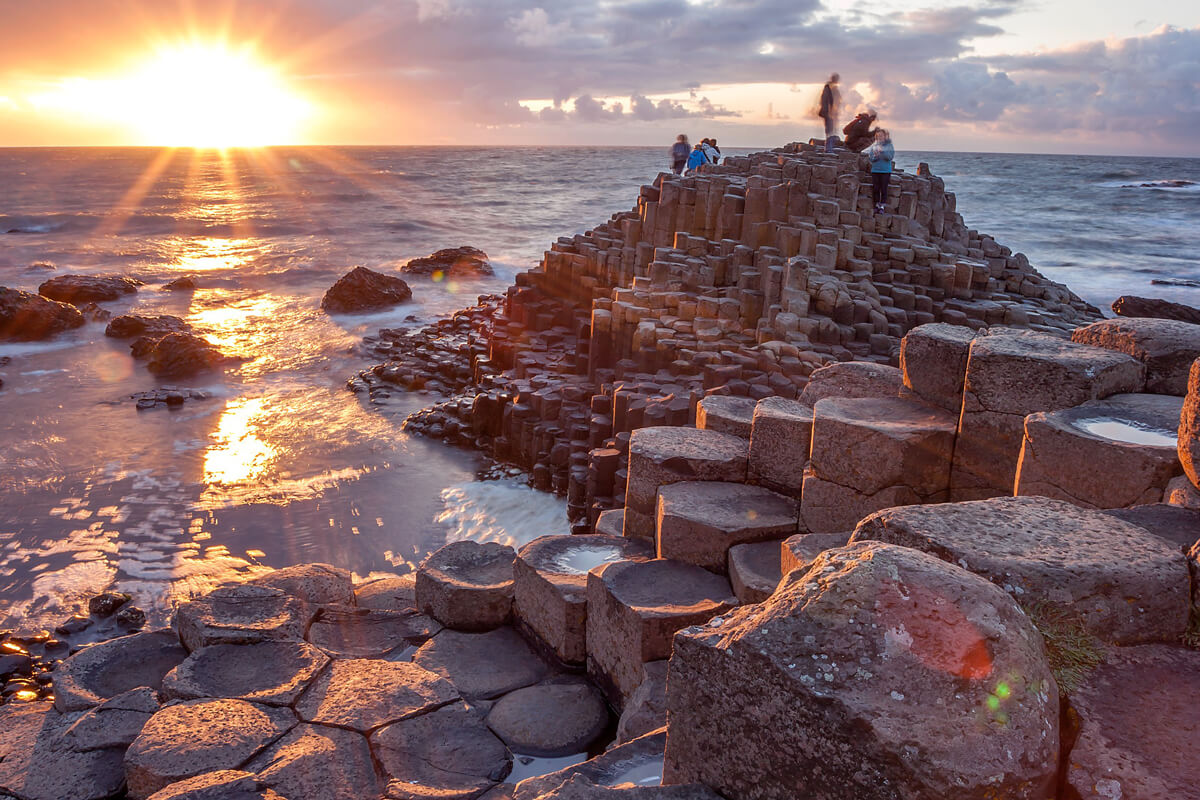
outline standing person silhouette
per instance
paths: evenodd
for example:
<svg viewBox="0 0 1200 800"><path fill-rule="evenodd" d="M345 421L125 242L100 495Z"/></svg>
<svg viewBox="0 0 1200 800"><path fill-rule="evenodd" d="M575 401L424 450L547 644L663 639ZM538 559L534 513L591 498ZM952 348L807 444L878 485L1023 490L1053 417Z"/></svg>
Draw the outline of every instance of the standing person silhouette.
<svg viewBox="0 0 1200 800"><path fill-rule="evenodd" d="M674 174L679 175L683 172L691 152L691 147L686 134L679 134L676 141L672 146L670 152L672 163L672 170Z"/></svg>
<svg viewBox="0 0 1200 800"><path fill-rule="evenodd" d="M833 153L833 138L837 129L838 112L840 104L840 95L837 87L840 79L838 73L832 73L829 79L824 86L821 95L819 115L824 121L825 143L825 152Z"/></svg>
<svg viewBox="0 0 1200 800"><path fill-rule="evenodd" d="M873 197L875 213L881 214L886 212L887 197L895 153L889 132L884 129L878 129L875 134L875 141L866 150L870 162L873 185Z"/></svg>

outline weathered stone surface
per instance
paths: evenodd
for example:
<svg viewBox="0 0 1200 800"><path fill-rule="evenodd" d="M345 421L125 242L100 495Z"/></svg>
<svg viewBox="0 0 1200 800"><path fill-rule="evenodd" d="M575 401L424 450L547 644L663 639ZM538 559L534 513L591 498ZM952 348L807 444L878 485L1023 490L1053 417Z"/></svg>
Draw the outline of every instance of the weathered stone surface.
<svg viewBox="0 0 1200 800"><path fill-rule="evenodd" d="M38 287L38 293L42 296L56 301L78 305L90 302L102 302L120 299L124 295L136 293L139 286L144 285L139 281L121 276L100 276L62 275L47 280Z"/></svg>
<svg viewBox="0 0 1200 800"><path fill-rule="evenodd" d="M270 705L291 705L329 660L325 654L307 642L264 641L250 644L230 645L212 645L198 649L164 678L162 692L167 699L229 698Z"/></svg>
<svg viewBox="0 0 1200 800"><path fill-rule="evenodd" d="M185 332L191 329L189 324L182 318L170 315L140 315L131 314L116 316L106 325L105 336L116 338L129 338L145 336L161 337L169 333Z"/></svg>
<svg viewBox="0 0 1200 800"><path fill-rule="evenodd" d="M725 796L753 800L795 800L798 786L811 798L1045 798L1053 795L1059 743L1057 687L1045 658L1042 639L1026 616L1002 590L965 570L911 549L875 542L826 551L809 573L791 572L768 602L732 612L719 627L690 628L677 635L668 678L669 727L663 783L704 782Z"/></svg>
<svg viewBox="0 0 1200 800"><path fill-rule="evenodd" d="M976 338L971 345L952 475L952 500L970 500L1012 494L1024 428L1024 419L1028 414L1067 408L1115 394L1140 392L1144 383L1144 366L1134 358L1106 349L1078 344L1046 334L1008 331Z"/></svg>
<svg viewBox="0 0 1200 800"><path fill-rule="evenodd" d="M1144 363L1146 367L1145 392L1183 396L1187 390L1189 366L1200 356L1200 325L1175 320L1148 318L1118 318L1103 320L1075 330L1071 338L1075 342L1102 347L1127 354Z"/></svg>
<svg viewBox="0 0 1200 800"><path fill-rule="evenodd" d="M558 658L568 664L584 664L586 657L587 575L590 570L605 563L622 559L646 559L654 557L653 550L647 543L619 536L593 535L557 535L538 538L523 547L514 562L514 608L519 622L549 646Z"/></svg>
<svg viewBox="0 0 1200 800"><path fill-rule="evenodd" d="M514 753L545 757L557 757L583 752L603 733L609 722L608 709L598 691L588 683L579 679L561 678L517 690L502 697L492 708L487 717L487 725Z"/></svg>
<svg viewBox="0 0 1200 800"><path fill-rule="evenodd" d="M494 698L511 691L539 682L551 672L549 667L512 628L506 627L481 634L471 634L448 630L441 632L421 648L413 657L414 663L449 680L463 697L469 700Z"/></svg>
<svg viewBox="0 0 1200 800"><path fill-rule="evenodd" d="M1153 645L1111 650L1106 661L1091 672L1081 687L1070 696L1071 720L1078 725L1078 733L1066 762L1066 782L1070 796L1088 800L1156 800L1160 798L1194 798L1200 786L1200 761L1193 746L1200 731L1200 717L1195 712L1195 698L1200 695L1200 652L1179 647Z"/></svg>
<svg viewBox="0 0 1200 800"><path fill-rule="evenodd" d="M587 666L589 674L604 691L613 705L619 709L641 681L645 662L669 658L673 634L681 628L704 622L736 605L737 601L726 579L693 565L666 559L656 559L642 562L626 561L611 563L588 574Z"/></svg>
<svg viewBox="0 0 1200 800"><path fill-rule="evenodd" d="M84 752L112 747L125 748L136 739L144 725L159 708L157 693L149 687L141 687L119 695L86 712L71 724L64 734L64 741L73 751Z"/></svg>
<svg viewBox="0 0 1200 800"><path fill-rule="evenodd" d="M542 796L542 800L721 800L720 796L702 784L693 784L674 786L651 785L641 786L632 785L610 786L595 783L582 775L575 775L560 786Z"/></svg>
<svg viewBox="0 0 1200 800"><path fill-rule="evenodd" d="M900 363L905 387L922 399L956 415L961 411L963 390L970 346L976 333L970 328L942 323L931 323L914 328L905 335L901 342Z"/></svg>
<svg viewBox="0 0 1200 800"><path fill-rule="evenodd" d="M493 542L485 543L466 540L448 544L428 556L417 569L416 598L420 610L450 628L467 631L485 631L504 625L511 615L513 592L513 562L515 555L513 548Z"/></svg>
<svg viewBox="0 0 1200 800"><path fill-rule="evenodd" d="M82 314L72 306L44 298L38 295L5 287L0 287L0 341L35 341L49 338L61 332L83 326L86 321Z"/></svg>
<svg viewBox="0 0 1200 800"><path fill-rule="evenodd" d="M646 427L633 431L630 440L624 523L624 535L631 538L653 539L658 487L682 481L722 481L745 482L749 444L744 439L729 434L681 427Z"/></svg>
<svg viewBox="0 0 1200 800"><path fill-rule="evenodd" d="M153 794L148 800L285 800L281 796L265 786L260 779L249 773L238 770L221 770L207 773L173 783Z"/></svg>
<svg viewBox="0 0 1200 800"><path fill-rule="evenodd" d="M416 664L369 659L336 660L310 686L294 706L303 721L353 729L365 733L384 725L434 710L458 699L459 693L448 681Z"/></svg>
<svg viewBox="0 0 1200 800"><path fill-rule="evenodd" d="M1163 502L1169 504L1188 509L1200 510L1200 491L1186 475L1181 475L1169 481L1164 491Z"/></svg>
<svg viewBox="0 0 1200 800"><path fill-rule="evenodd" d="M782 397L767 397L759 401L754 412L748 460L748 476L751 480L780 493L799 498L801 493L803 474L809 456L812 428L812 407Z"/></svg>
<svg viewBox="0 0 1200 800"><path fill-rule="evenodd" d="M123 752L119 747L80 752L72 749L62 735L72 719L55 710L48 701L25 704L6 704L0 707L0 795L27 800L100 800L117 795L124 781Z"/></svg>
<svg viewBox="0 0 1200 800"><path fill-rule="evenodd" d="M54 672L55 708L62 712L83 710L142 686L158 689L161 685L164 675L184 660L187 654L171 631L155 631L125 636L85 648L67 659Z"/></svg>
<svg viewBox="0 0 1200 800"><path fill-rule="evenodd" d="M819 478L813 469L809 468L805 474L801 513L801 528L817 532L837 532L852 529L864 518L878 510L897 506L919 504L923 499L911 487L902 485L886 487L875 493L869 495L853 488Z"/></svg>
<svg viewBox="0 0 1200 800"><path fill-rule="evenodd" d="M1182 470L1177 455L1176 434L1182 402L1181 398L1151 394L1122 394L1063 410L1030 414L1025 420L1025 432L1015 483L1015 494L1052 497L1090 508L1111 508L1158 502L1168 481Z"/></svg>
<svg viewBox="0 0 1200 800"><path fill-rule="evenodd" d="M372 311L386 308L411 299L412 293L406 282L397 277L384 274L359 266L340 278L326 293L322 299L321 308L329 313L351 313Z"/></svg>
<svg viewBox="0 0 1200 800"><path fill-rule="evenodd" d="M435 277L439 279L459 279L493 275L494 271L485 252L474 247L464 246L439 250L429 256L412 259L401 267L401 271L407 274Z"/></svg>
<svg viewBox="0 0 1200 800"><path fill-rule="evenodd" d="M308 640L333 656L347 658L368 658L381 657L397 649L421 644L442 629L442 625L433 619L413 610L395 611L344 606L326 606L321 609L310 626L307 636Z"/></svg>
<svg viewBox="0 0 1200 800"><path fill-rule="evenodd" d="M374 800L381 795L381 788L366 737L353 731L314 725L300 724L249 763L245 769L256 774L262 782L290 800Z"/></svg>
<svg viewBox="0 0 1200 800"><path fill-rule="evenodd" d="M656 521L657 556L694 564L716 573L726 574L729 548L738 544L785 538L795 533L798 525L799 505L795 500L765 488L743 484L712 481L695 482L684 481L659 488Z"/></svg>
<svg viewBox="0 0 1200 800"><path fill-rule="evenodd" d="M878 540L924 550L990 579L1024 603L1046 603L1079 618L1084 627L1100 639L1118 644L1176 640L1187 628L1189 581L1186 563L1180 551L1145 530L1100 512L1087 510L1062 501L1033 497L1019 497L888 509L865 519L857 528L851 541Z"/></svg>
<svg viewBox="0 0 1200 800"><path fill-rule="evenodd" d="M397 611L416 608L415 591L415 572L402 576L381 578L363 583L355 587L355 604L362 608L374 608Z"/></svg>
<svg viewBox="0 0 1200 800"><path fill-rule="evenodd" d="M1193 486L1200 490L1200 358L1191 364L1188 391L1181 414L1178 435L1178 454L1185 471Z"/></svg>
<svg viewBox="0 0 1200 800"><path fill-rule="evenodd" d="M1105 511L1111 516L1139 526L1186 553L1200 538L1200 511L1161 503L1155 503Z"/></svg>
<svg viewBox="0 0 1200 800"><path fill-rule="evenodd" d="M598 517L594 529L596 534L606 535L619 537L623 536L624 522L624 508L605 510Z"/></svg>
<svg viewBox="0 0 1200 800"><path fill-rule="evenodd" d="M615 744L620 745L648 734L665 726L667 722L666 705L666 684L668 668L668 659L646 662L643 666L644 673L642 681L630 696L619 719ZM741 547L753 547L758 545L744 545Z"/></svg>
<svg viewBox="0 0 1200 800"><path fill-rule="evenodd" d="M169 333L156 340L144 353L149 358L145 366L149 372L157 377L176 378L189 377L199 373L218 369L231 360L212 344L202 337L187 333Z"/></svg>
<svg viewBox="0 0 1200 800"><path fill-rule="evenodd" d="M828 550L845 546L849 541L852 534L852 529L840 532L812 533L797 534L783 541L780 546L780 559L781 575L785 576L796 570L807 571L820 554Z"/></svg>
<svg viewBox="0 0 1200 800"><path fill-rule="evenodd" d="M275 570L250 581L252 585L269 586L279 589L312 605L336 604L355 605L355 594L352 578L348 570L321 563L312 563L293 566Z"/></svg>
<svg viewBox="0 0 1200 800"><path fill-rule="evenodd" d="M600 786L614 786L629 783L643 783L661 775L664 748L667 734L664 727L607 750L599 756L552 773L529 778L519 782L513 795L514 800L535 800L552 791L578 776Z"/></svg>
<svg viewBox="0 0 1200 800"><path fill-rule="evenodd" d="M777 539L736 545L728 551L728 571L732 588L740 603L745 604L762 602L774 591L782 577L780 552L782 542Z"/></svg>
<svg viewBox="0 0 1200 800"><path fill-rule="evenodd" d="M827 398L895 398L903 387L903 372L895 367L868 362L846 362L829 365L814 371L798 400L803 405L813 407L819 400Z"/></svg>
<svg viewBox="0 0 1200 800"><path fill-rule="evenodd" d="M212 771L237 768L296 725L296 715L289 709L264 706L231 699L202 699L165 706L151 717L125 754L126 780L130 797L145 798L174 782Z"/></svg>
<svg viewBox="0 0 1200 800"><path fill-rule="evenodd" d="M460 702L421 716L384 727L370 736L371 745L387 779L387 797L397 800L419 800L423 798L444 798L448 800L468 800L477 797L507 775L511 767L511 755L503 742L488 729L481 714Z"/></svg>
<svg viewBox="0 0 1200 800"><path fill-rule="evenodd" d="M731 434L749 440L756 403L754 399L725 395L711 395L699 401L696 411L696 428Z"/></svg>
<svg viewBox="0 0 1200 800"><path fill-rule="evenodd" d="M1122 317L1146 317L1162 319L1171 319L1194 324L1200 324L1200 309L1162 299L1123 295L1110 305L1114 313Z"/></svg>
<svg viewBox="0 0 1200 800"><path fill-rule="evenodd" d="M219 588L202 598L182 604L178 607L175 618L175 626L184 645L190 651L214 644L246 644L263 641L302 641L312 611L303 601L276 588L250 585L239 585Z"/></svg>

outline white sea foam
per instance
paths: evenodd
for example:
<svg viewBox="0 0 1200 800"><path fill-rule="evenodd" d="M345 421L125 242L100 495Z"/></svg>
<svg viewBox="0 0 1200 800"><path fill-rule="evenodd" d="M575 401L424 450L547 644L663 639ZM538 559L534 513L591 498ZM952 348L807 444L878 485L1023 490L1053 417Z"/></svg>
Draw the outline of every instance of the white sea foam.
<svg viewBox="0 0 1200 800"><path fill-rule="evenodd" d="M494 542L519 547L540 536L569 533L565 501L552 495L537 491L517 480L460 483L444 489L441 494L445 509L435 520L447 527L447 542L471 539L482 542Z"/></svg>

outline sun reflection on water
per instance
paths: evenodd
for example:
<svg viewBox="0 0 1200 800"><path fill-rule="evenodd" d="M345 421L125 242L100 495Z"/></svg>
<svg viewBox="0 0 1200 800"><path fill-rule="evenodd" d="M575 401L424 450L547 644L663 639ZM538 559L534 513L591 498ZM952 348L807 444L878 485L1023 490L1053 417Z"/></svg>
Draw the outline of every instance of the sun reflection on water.
<svg viewBox="0 0 1200 800"><path fill-rule="evenodd" d="M178 246L177 264L182 270L190 272L207 272L236 269L247 264L246 252L254 247L251 239L228 239L205 237L188 237L180 239Z"/></svg>
<svg viewBox="0 0 1200 800"><path fill-rule="evenodd" d="M215 443L206 451L204 463L204 481L208 484L227 486L262 481L273 466L276 455L276 448L261 438L258 430L260 421L265 413L266 397L231 399L219 418L216 430L211 436Z"/></svg>

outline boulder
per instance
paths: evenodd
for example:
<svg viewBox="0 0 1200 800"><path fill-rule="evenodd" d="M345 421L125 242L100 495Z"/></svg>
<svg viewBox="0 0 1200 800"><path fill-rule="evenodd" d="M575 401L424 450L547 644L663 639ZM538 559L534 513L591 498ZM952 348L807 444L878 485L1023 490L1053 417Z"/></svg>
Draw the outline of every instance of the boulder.
<svg viewBox="0 0 1200 800"><path fill-rule="evenodd" d="M654 556L651 546L642 541L607 535L552 535L538 538L523 547L514 562L514 610L519 623L543 641L563 663L583 665L586 658L587 577L589 571L603 564L622 559L648 559Z"/></svg>
<svg viewBox="0 0 1200 800"><path fill-rule="evenodd" d="M119 299L123 296L136 293L143 282L121 276L98 276L62 275L47 280L38 287L38 293L49 299L78 306L85 303L111 301Z"/></svg>
<svg viewBox="0 0 1200 800"><path fill-rule="evenodd" d="M86 712L71 724L64 734L64 741L73 751L84 752L113 747L126 748L135 740L148 720L159 708L157 693L149 687L140 687L112 698Z"/></svg>
<svg viewBox="0 0 1200 800"><path fill-rule="evenodd" d="M171 783L211 771L238 768L264 748L279 738L296 724L295 714L289 709L264 706L231 699L202 699L165 706L150 718L125 754L126 781L129 795L137 800L143 800Z"/></svg>
<svg viewBox="0 0 1200 800"><path fill-rule="evenodd" d="M1200 511L1162 503L1155 503L1105 511L1105 513L1127 522L1137 525L1171 544L1186 553L1200 538Z"/></svg>
<svg viewBox="0 0 1200 800"><path fill-rule="evenodd" d="M165 698L172 699L229 698L269 705L290 706L330 660L326 655L309 643L296 641L263 641L249 644L216 644L196 649L181 664L166 675L161 688Z"/></svg>
<svg viewBox="0 0 1200 800"><path fill-rule="evenodd" d="M195 279L189 276L184 276L168 282L162 286L162 291L194 291L197 287Z"/></svg>
<svg viewBox="0 0 1200 800"><path fill-rule="evenodd" d="M415 664L371 659L335 660L310 686L295 705L296 712L306 722L352 729L365 733L387 724L423 714L459 699L459 693L449 681Z"/></svg>
<svg viewBox="0 0 1200 800"><path fill-rule="evenodd" d="M1200 490L1200 358L1191 365L1188 391L1181 413L1178 434L1178 454L1185 472L1194 487Z"/></svg>
<svg viewBox="0 0 1200 800"><path fill-rule="evenodd" d="M145 336L159 338L170 333L183 333L191 331L191 326L181 318L169 315L118 315L108 323L104 335L114 338L131 338Z"/></svg>
<svg viewBox="0 0 1200 800"><path fill-rule="evenodd" d="M5 287L0 287L0 341L34 341L47 339L64 331L81 327L87 322L81 313L72 306L43 298L38 295Z"/></svg>
<svg viewBox="0 0 1200 800"><path fill-rule="evenodd" d="M646 662L643 666L643 679L630 696L619 719L615 744L621 745L664 727L667 723L666 708L666 684L668 668L668 659ZM753 547L758 545L744 545L740 547Z"/></svg>
<svg viewBox="0 0 1200 800"><path fill-rule="evenodd" d="M919 326L909 331L901 341L900 364L903 375L904 387L921 399L944 409L957 417L960 412L969 350L976 333L970 328L942 323L932 323Z"/></svg>
<svg viewBox="0 0 1200 800"><path fill-rule="evenodd" d="M132 599L130 594L118 592L104 592L90 598L88 602L88 613L100 617L108 617L114 614L119 609Z"/></svg>
<svg viewBox="0 0 1200 800"><path fill-rule="evenodd" d="M801 786L804 796L818 798L1023 798L1041 800L1054 794L1059 744L1059 694L1039 634L1015 602L990 582L922 552L872 541L823 553L809 573L791 572L768 602L733 611L720 625L686 629L677 635L668 675L668 727L663 784L704 783L725 796L751 800L794 800Z"/></svg>
<svg viewBox="0 0 1200 800"><path fill-rule="evenodd" d="M664 486L659 489L656 522L657 556L693 564L719 574L727 574L728 551L737 544L785 538L797 532L800 506L795 500L762 487L714 481L693 482L685 481Z"/></svg>
<svg viewBox="0 0 1200 800"><path fill-rule="evenodd" d="M378 578L355 586L355 604L362 608L374 608L386 610L400 611L416 608L415 591L415 573L400 576Z"/></svg>
<svg viewBox="0 0 1200 800"><path fill-rule="evenodd" d="M958 503L886 509L867 518L857 528L851 541L878 540L926 551L992 580L1024 604L1044 604L1079 620L1083 627L1101 640L1122 644L1177 640L1187 627L1190 583L1184 554L1145 530L1098 511L1086 510L1065 502L1037 497L1017 497Z"/></svg>
<svg viewBox="0 0 1200 800"><path fill-rule="evenodd" d="M797 401L803 405L813 408L817 401L826 398L893 398L898 396L904 384L902 371L895 367L863 361L830 364L814 371Z"/></svg>
<svg viewBox="0 0 1200 800"><path fill-rule="evenodd" d="M605 692L612 704L619 710L643 679L643 663L670 657L672 638L677 630L706 621L738 604L727 580L692 564L665 559L647 561L619 561L590 572L588 579L587 666L589 675Z"/></svg>
<svg viewBox="0 0 1200 800"><path fill-rule="evenodd" d="M1063 410L1031 414L1025 418L1025 433L1013 491L1018 495L1038 495L1060 499L1090 508L1111 508L1158 502L1169 479L1180 473L1176 436L1182 404L1181 398L1152 394L1122 394Z"/></svg>
<svg viewBox="0 0 1200 800"><path fill-rule="evenodd" d="M32 800L102 800L118 795L124 782L123 750L119 747L82 751L74 750L64 736L73 716L60 714L49 702L29 703L7 703L0 707L0 796Z"/></svg>
<svg viewBox="0 0 1200 800"><path fill-rule="evenodd" d="M148 800L285 800L281 796L265 786L260 779L249 773L238 770L221 770L207 773L173 783L153 794Z"/></svg>
<svg viewBox="0 0 1200 800"><path fill-rule="evenodd" d="M1069 795L1084 800L1156 800L1160 798L1195 798L1200 784L1200 762L1192 745L1200 733L1200 720L1195 712L1195 698L1200 695L1200 652L1180 647L1151 645L1111 650L1105 662L1093 670L1069 700L1071 721L1078 726L1069 755L1065 760L1065 781Z"/></svg>
<svg viewBox="0 0 1200 800"><path fill-rule="evenodd" d="M730 434L680 427L647 427L634 430L630 438L624 522L624 536L652 540L655 534L655 518L658 488L663 485L683 481L722 481L745 482L749 444L744 439Z"/></svg>
<svg viewBox="0 0 1200 800"><path fill-rule="evenodd" d="M1166 300L1133 296L1121 296L1111 304L1112 311L1120 317L1133 318L1146 317L1179 321L1194 324L1200 324L1200 309Z"/></svg>
<svg viewBox="0 0 1200 800"><path fill-rule="evenodd" d="M1144 363L1146 368L1145 392L1181 396L1186 395L1189 369L1193 361L1200 357L1200 325L1173 320L1149 318L1119 318L1100 321L1075 330L1072 335L1072 341L1106 348L1127 354Z"/></svg>
<svg viewBox="0 0 1200 800"><path fill-rule="evenodd" d="M589 747L607 728L609 721L608 709L599 692L585 681L571 678L555 679L509 693L496 702L487 715L487 725L514 753L539 757L559 757L587 751Z"/></svg>
<svg viewBox="0 0 1200 800"><path fill-rule="evenodd" d="M249 763L244 769L255 774L261 781L289 800L373 800L381 795L381 788L366 737L353 731L316 725L300 724Z"/></svg>
<svg viewBox="0 0 1200 800"><path fill-rule="evenodd" d="M202 337L186 333L170 333L157 339L147 352L148 360L146 365L149 372L158 377L178 378L189 377L202 372L216 370L233 360Z"/></svg>
<svg viewBox="0 0 1200 800"><path fill-rule="evenodd" d="M803 533L788 538L780 544L780 564L782 577L796 570L807 571L820 555L827 550L845 546L849 541L853 531L826 533Z"/></svg>
<svg viewBox="0 0 1200 800"><path fill-rule="evenodd" d="M351 313L373 311L387 308L411 299L412 293L406 282L399 278L370 270L360 266L355 268L337 281L326 293L322 299L321 308L329 313Z"/></svg>
<svg viewBox="0 0 1200 800"><path fill-rule="evenodd" d="M780 552L782 542L777 540L763 541L736 545L728 551L728 572L731 585L740 604L760 603L773 593L782 577Z"/></svg>
<svg viewBox="0 0 1200 800"><path fill-rule="evenodd" d="M597 518L594 528L596 534L606 535L619 537L623 536L624 524L624 508L612 509L601 512Z"/></svg>
<svg viewBox="0 0 1200 800"><path fill-rule="evenodd" d="M537 683L549 675L551 671L549 667L512 628L506 627L478 635L448 630L443 631L422 647L412 658L414 663L449 680L466 700L478 700L494 698L520 688Z"/></svg>
<svg viewBox="0 0 1200 800"><path fill-rule="evenodd" d="M450 628L467 631L484 631L496 628L506 623L511 615L513 592L513 561L516 553L513 548L493 542L485 543L466 540L448 544L428 556L418 567L415 588L417 604L421 611Z"/></svg>
<svg viewBox="0 0 1200 800"><path fill-rule="evenodd" d="M751 427L749 460L747 476L753 482L790 497L799 498L804 478L804 468L808 463L808 453L812 438L812 407L783 397L763 397L754 408L754 421Z"/></svg>
<svg viewBox="0 0 1200 800"><path fill-rule="evenodd" d="M354 605L355 599L353 580L348 570L321 563L310 563L278 569L251 580L250 584L277 588L312 605L338 604L345 605Z"/></svg>
<svg viewBox="0 0 1200 800"><path fill-rule="evenodd" d="M652 732L611 748L596 757L554 772L528 778L519 782L513 794L514 800L537 800L579 776L598 786L615 786L627 784L646 785L658 785L662 772L663 753L666 737L666 729L658 729Z"/></svg>
<svg viewBox="0 0 1200 800"><path fill-rule="evenodd" d="M696 428L731 434L749 440L751 436L752 425L756 404L755 399L724 395L709 395L698 402L696 410Z"/></svg>
<svg viewBox="0 0 1200 800"><path fill-rule="evenodd" d="M203 597L180 605L175 614L175 626L184 645L190 652L214 644L246 644L264 641L301 641L313 613L303 601L276 588L250 585L237 585L217 589Z"/></svg>
<svg viewBox="0 0 1200 800"><path fill-rule="evenodd" d="M370 743L387 780L387 797L391 800L424 800L428 798L474 798L504 778L511 769L511 755L503 742L490 731L479 712L460 702L421 716L386 726L370 736Z"/></svg>
<svg viewBox="0 0 1200 800"><path fill-rule="evenodd" d="M398 649L418 646L442 629L441 624L415 610L395 611L344 606L326 606L321 609L310 626L307 636L308 640L332 656L342 658L373 658L382 657Z"/></svg>
<svg viewBox="0 0 1200 800"><path fill-rule="evenodd" d="M1144 366L1132 357L1106 349L1076 343L1043 333L1009 331L975 338L970 347L962 411L954 452L951 497L956 500L971 500L1012 494L1024 430L1024 418L1031 413L1059 410L1115 394L1140 392L1144 383Z"/></svg>
<svg viewBox="0 0 1200 800"><path fill-rule="evenodd" d="M436 280L473 278L493 275L494 271L485 252L474 247L465 246L439 250L429 256L412 259L400 269L405 274L432 277Z"/></svg>
<svg viewBox="0 0 1200 800"><path fill-rule="evenodd" d="M163 630L129 635L87 647L72 655L54 670L53 677L56 709L61 712L81 711L140 687L160 688L165 675L188 656L173 633Z"/></svg>

